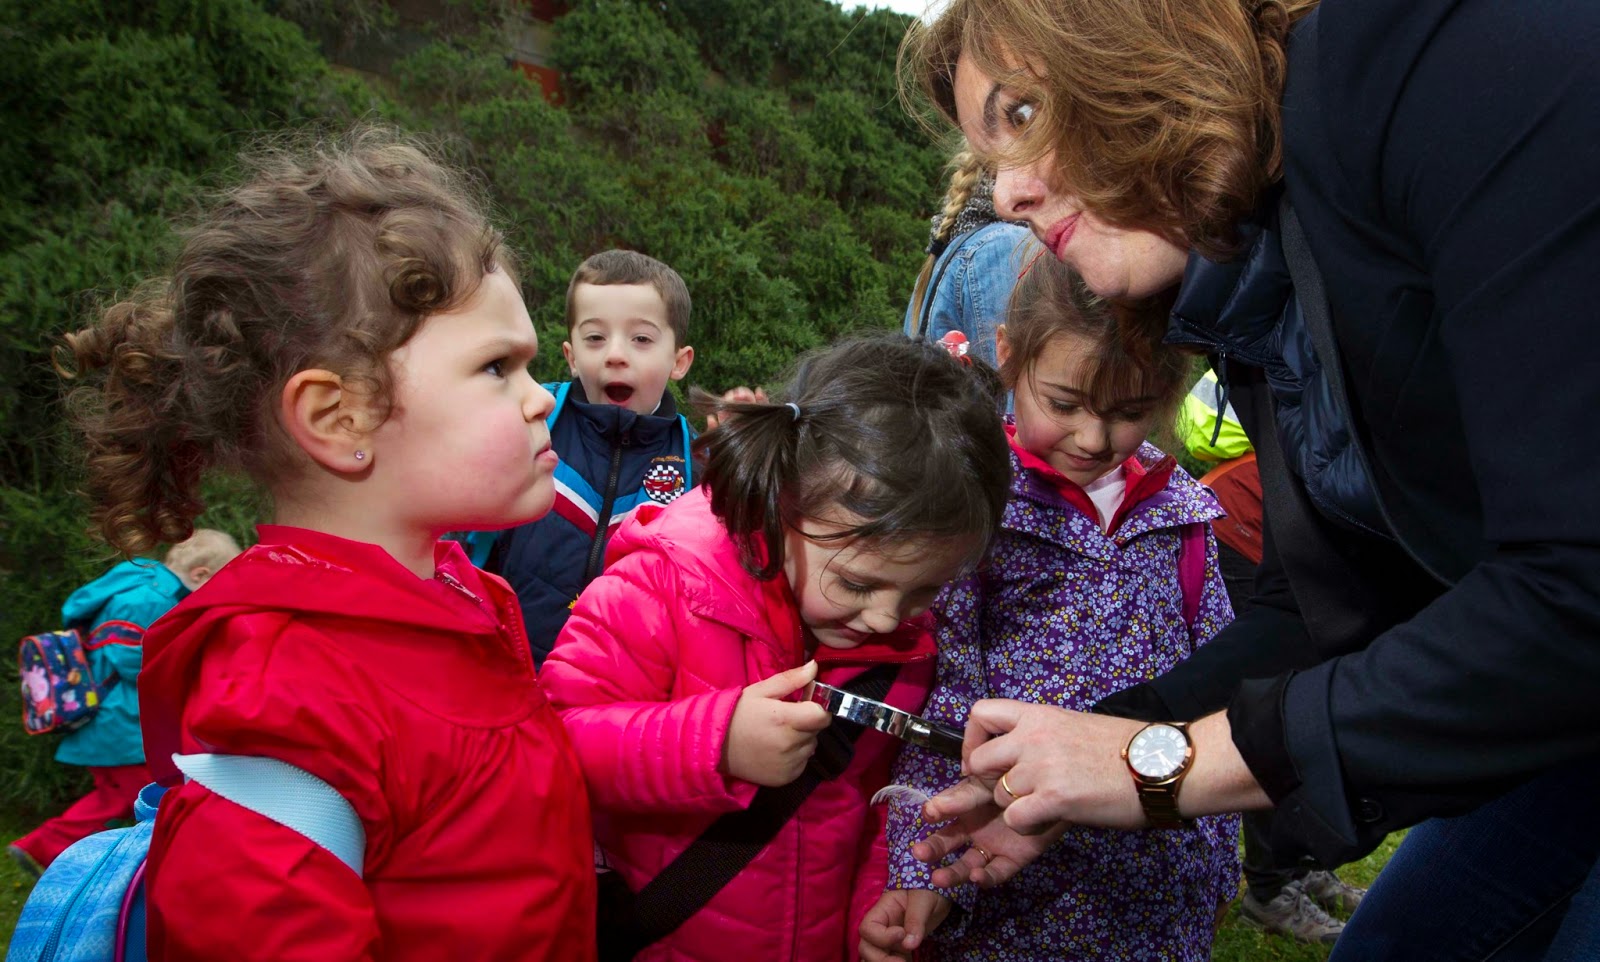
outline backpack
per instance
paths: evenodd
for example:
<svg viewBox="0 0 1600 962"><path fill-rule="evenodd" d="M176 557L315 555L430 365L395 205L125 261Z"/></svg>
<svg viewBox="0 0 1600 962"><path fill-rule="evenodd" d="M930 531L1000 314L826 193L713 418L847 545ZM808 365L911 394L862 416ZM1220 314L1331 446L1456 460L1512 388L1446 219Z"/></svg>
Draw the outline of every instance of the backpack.
<svg viewBox="0 0 1600 962"><path fill-rule="evenodd" d="M132 622L112 620L98 625L86 637L80 628L72 628L27 636L21 640L18 655L23 710L23 726L29 734L66 734L88 724L109 690L118 680L115 674L100 682L93 677L87 655L88 651L112 643L139 644L144 630Z"/></svg>
<svg viewBox="0 0 1600 962"><path fill-rule="evenodd" d="M74 844L54 860L36 884L21 913L6 957L9 962L144 962L146 955L145 861L164 787L154 783L142 789L135 803L135 826L96 833ZM365 848L365 832L352 806L331 785L298 768L270 758L204 754L173 756L179 770L214 793L306 836L361 875Z"/></svg>

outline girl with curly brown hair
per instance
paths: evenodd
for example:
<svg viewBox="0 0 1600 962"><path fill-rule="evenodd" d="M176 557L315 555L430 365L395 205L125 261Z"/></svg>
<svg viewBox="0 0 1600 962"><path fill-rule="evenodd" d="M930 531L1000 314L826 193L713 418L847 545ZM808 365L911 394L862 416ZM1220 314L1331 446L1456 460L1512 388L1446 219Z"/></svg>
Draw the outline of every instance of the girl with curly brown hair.
<svg viewBox="0 0 1600 962"><path fill-rule="evenodd" d="M1580 802L1600 791L1600 732L1590 711L1600 658L1600 516L1588 506L1600 459L1591 424L1599 404L1588 279L1600 254L1593 188L1600 98L1600 7L1578 0L1509 5L1472 0L953 0L930 26L914 26L901 55L913 86L997 168L996 213L1023 222L1102 297L1174 297L1168 340L1208 352L1261 458L1267 545L1253 605L1198 656L1158 678L1103 699L1094 715L993 700L973 708L967 765L978 778L929 804L930 817L997 818L1030 832L1059 821L1135 829L1172 816L1275 807L1271 844L1278 856L1338 864L1366 854L1394 829L1416 826L1338 942L1335 959L1484 958L1512 942L1525 958L1591 957L1600 937L1600 828ZM958 824L927 854L940 857L964 836ZM967 854L952 875L979 868L980 855Z"/></svg>
<svg viewBox="0 0 1600 962"><path fill-rule="evenodd" d="M259 527L259 541L148 631L141 687L145 746L154 777L171 787L160 806L147 867L151 959L284 959L593 958L594 881L587 793L564 729L537 685L514 594L500 580L478 573L444 532L519 524L550 510L555 462L544 421L554 401L526 371L539 346L504 244L458 174L396 135L366 128L337 141L268 149L246 157L244 180L216 197L187 233L174 267L67 340L78 386L71 397L88 446L88 491L104 538L128 552L187 536L203 506L199 482L212 469L239 470L271 494L274 523ZM322 779L351 805L365 834L360 874L308 838L179 775L197 753L275 758Z"/></svg>

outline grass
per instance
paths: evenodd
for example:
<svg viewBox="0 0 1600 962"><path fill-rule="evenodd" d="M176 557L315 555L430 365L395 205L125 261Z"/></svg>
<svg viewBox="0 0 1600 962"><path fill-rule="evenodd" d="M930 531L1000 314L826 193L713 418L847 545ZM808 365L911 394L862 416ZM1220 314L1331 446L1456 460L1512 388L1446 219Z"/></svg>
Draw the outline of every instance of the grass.
<svg viewBox="0 0 1600 962"><path fill-rule="evenodd" d="M18 917L32 887L32 882L10 858L0 858L0 947L8 946ZM35 827L35 820L26 820L16 813L9 811L0 811L0 844L6 844Z"/></svg>
<svg viewBox="0 0 1600 962"><path fill-rule="evenodd" d="M1213 949L1213 962L1323 962L1332 950L1330 946L1304 945L1282 937L1266 935L1243 921L1239 913L1239 903L1236 899L1219 933ZM1389 836L1380 847L1358 862L1341 867L1337 872L1344 880L1361 887L1369 887L1392 855L1404 835L1400 831Z"/></svg>

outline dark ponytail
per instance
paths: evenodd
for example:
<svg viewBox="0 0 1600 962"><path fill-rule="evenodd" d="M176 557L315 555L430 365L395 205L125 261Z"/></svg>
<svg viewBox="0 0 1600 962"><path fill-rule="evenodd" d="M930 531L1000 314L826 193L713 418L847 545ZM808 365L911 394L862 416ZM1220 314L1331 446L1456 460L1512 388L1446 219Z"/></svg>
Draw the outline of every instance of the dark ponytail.
<svg viewBox="0 0 1600 962"><path fill-rule="evenodd" d="M860 538L894 542L964 536L974 540L970 561L976 563L998 529L1010 481L1009 455L993 379L979 378L937 346L897 335L850 339L809 354L800 361L789 384L773 403L728 403L696 391L694 401L704 412L718 414L722 424L695 442L713 511L740 545L746 568L761 578L771 578L783 569L785 533L835 506L860 520L860 524L814 539L845 542Z"/></svg>

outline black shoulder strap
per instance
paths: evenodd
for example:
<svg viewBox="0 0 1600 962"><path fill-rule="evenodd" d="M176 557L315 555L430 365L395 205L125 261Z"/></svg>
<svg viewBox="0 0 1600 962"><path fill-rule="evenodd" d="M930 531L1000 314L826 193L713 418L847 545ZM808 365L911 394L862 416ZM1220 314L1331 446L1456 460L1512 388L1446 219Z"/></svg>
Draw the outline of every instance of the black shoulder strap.
<svg viewBox="0 0 1600 962"><path fill-rule="evenodd" d="M762 787L746 809L721 815L710 827L631 899L621 898L602 908L598 931L601 962L629 961L640 951L673 932L708 903L766 847L821 782L840 776L852 759L856 740L864 730L863 726L837 718L818 737L817 751L801 777L778 788ZM874 666L841 687L851 693L881 701L886 697L901 666L888 664Z"/></svg>

